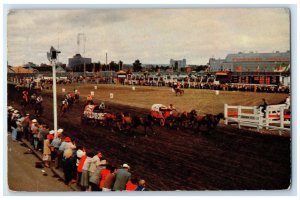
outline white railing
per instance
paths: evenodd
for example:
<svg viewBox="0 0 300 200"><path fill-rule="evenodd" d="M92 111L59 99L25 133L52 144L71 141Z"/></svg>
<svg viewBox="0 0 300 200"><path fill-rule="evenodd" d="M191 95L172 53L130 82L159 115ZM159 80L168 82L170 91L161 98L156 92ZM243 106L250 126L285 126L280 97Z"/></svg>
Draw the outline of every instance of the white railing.
<svg viewBox="0 0 300 200"><path fill-rule="evenodd" d="M253 127L257 128L258 131L263 128L269 129L273 129L281 131L282 130L290 130L290 115L284 115L285 111L289 107L285 104L273 105L267 106L265 116L262 111L262 107L252 106L231 106L227 104L224 104L224 115L225 119L224 124L228 125L229 124L237 124L240 129L242 126Z"/></svg>

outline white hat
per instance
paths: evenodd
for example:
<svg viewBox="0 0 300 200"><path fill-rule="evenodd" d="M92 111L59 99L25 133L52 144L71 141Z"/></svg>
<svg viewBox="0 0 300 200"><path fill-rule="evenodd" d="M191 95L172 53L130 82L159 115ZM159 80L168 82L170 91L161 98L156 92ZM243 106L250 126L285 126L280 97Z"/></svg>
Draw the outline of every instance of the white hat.
<svg viewBox="0 0 300 200"><path fill-rule="evenodd" d="M27 113L26 116L29 116L31 114Z"/></svg>
<svg viewBox="0 0 300 200"><path fill-rule="evenodd" d="M10 110L14 108L12 106L8 106L8 110Z"/></svg>
<svg viewBox="0 0 300 200"><path fill-rule="evenodd" d="M125 163L121 166L124 168L126 168L130 169L130 166L128 164Z"/></svg>
<svg viewBox="0 0 300 200"><path fill-rule="evenodd" d="M53 135L55 132L56 131L53 130L49 131L49 133Z"/></svg>
<svg viewBox="0 0 300 200"><path fill-rule="evenodd" d="M37 120L35 119L32 120L33 123L37 123Z"/></svg>
<svg viewBox="0 0 300 200"><path fill-rule="evenodd" d="M18 110L14 110L14 113L18 113L19 111Z"/></svg>
<svg viewBox="0 0 300 200"><path fill-rule="evenodd" d="M57 132L63 132L63 129L58 129Z"/></svg>

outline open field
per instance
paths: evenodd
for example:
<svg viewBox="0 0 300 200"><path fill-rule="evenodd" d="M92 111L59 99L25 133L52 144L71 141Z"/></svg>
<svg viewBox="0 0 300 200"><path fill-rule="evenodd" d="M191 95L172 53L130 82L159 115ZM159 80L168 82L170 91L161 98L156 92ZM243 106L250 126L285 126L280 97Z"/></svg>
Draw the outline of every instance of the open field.
<svg viewBox="0 0 300 200"><path fill-rule="evenodd" d="M75 85L58 85L57 93L62 96L62 88L65 88L66 92L71 92L75 89L80 90L81 98L85 98L92 91L96 92L94 98L96 102L103 101L108 101L119 104L136 107L147 109L150 109L152 104L159 103L166 105L173 104L179 112L188 111L196 109L199 114L209 113L216 114L224 111L224 104L234 105L253 106L258 105L262 103L262 98L266 98L269 104L276 104L284 100L288 94L242 92L220 91L218 96L214 90L184 89L185 93L181 96L175 96L170 87L159 87L139 86L135 86L135 90L132 90L132 86L112 85L97 85L97 89L93 89L95 85L87 84L88 85L80 84ZM113 93L113 99L110 99L110 93Z"/></svg>
<svg viewBox="0 0 300 200"><path fill-rule="evenodd" d="M178 130L167 127L154 127L156 134L144 135L141 128L137 129L131 135L118 132L112 132L104 127L93 127L81 123L81 116L85 98L91 91L95 91L95 97L97 104L102 100L107 101L108 112L128 111L135 115L146 115L153 103L174 104L179 111L190 110L195 107L201 113L214 113L223 112L224 103L235 105L258 105L262 98L266 98L271 104L283 101L287 94L246 93L240 92L220 92L220 95L215 95L215 91L209 90L186 90L183 96L177 98L170 88L138 87L133 91L131 87L125 86L98 85L98 90L94 89L93 85L60 85L58 91L58 100L59 106L62 95L61 88L64 87L69 93L74 89L79 89L82 101L77 104L62 117L58 118L58 126L64 129L66 135L75 139L77 145L83 145L89 151L100 150L110 163L116 166L126 162L130 165L132 174L146 179L149 190L163 191L186 190L190 191L201 190L275 190L288 189L291 183L291 144L290 137L259 133L230 126L220 125L211 135L197 134L190 130ZM43 91L45 112L43 116L37 119L53 127L52 91ZM8 104L20 108L20 92L16 92L12 87L8 87ZM27 108L23 111L33 113L32 108ZM114 99L109 99L109 93L114 93Z"/></svg>

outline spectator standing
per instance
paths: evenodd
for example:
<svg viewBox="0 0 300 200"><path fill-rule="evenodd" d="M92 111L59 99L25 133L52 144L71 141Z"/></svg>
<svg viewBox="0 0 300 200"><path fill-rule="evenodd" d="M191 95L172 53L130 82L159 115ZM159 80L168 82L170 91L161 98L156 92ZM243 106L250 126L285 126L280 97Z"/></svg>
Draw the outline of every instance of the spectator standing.
<svg viewBox="0 0 300 200"><path fill-rule="evenodd" d="M54 160L55 166L58 166L58 158L57 158L59 146L61 145L61 136L57 136L59 137L53 139L51 143L51 155L53 162ZM52 129L49 133L53 135L55 134L55 131L53 130Z"/></svg>
<svg viewBox="0 0 300 200"><path fill-rule="evenodd" d="M113 190L118 191L122 191L126 189L126 185L128 181L129 181L131 177L131 173L129 171L130 168L128 164L124 163L122 166L122 168L118 169L116 174L115 181L113 188Z"/></svg>
<svg viewBox="0 0 300 200"><path fill-rule="evenodd" d="M32 122L31 131L33 139L33 145L35 150L38 150L38 140L39 142L38 137L38 133L39 135L38 128L38 123L36 119L33 119Z"/></svg>
<svg viewBox="0 0 300 200"><path fill-rule="evenodd" d="M64 153L65 149L71 148L69 149L75 149L76 147L72 142L70 137L65 137L63 142L61 144L58 151L57 158L58 160L56 168L59 168L61 166L61 162L63 157L63 151Z"/></svg>
<svg viewBox="0 0 300 200"><path fill-rule="evenodd" d="M81 178L80 182L80 186L81 186L83 191L88 191L89 183L89 172L88 170L90 166L91 161L92 163L92 158L93 154L89 153L87 153L87 156L83 164Z"/></svg>
<svg viewBox="0 0 300 200"><path fill-rule="evenodd" d="M99 172L99 177L100 183L98 185L100 189L101 192L104 185L105 181L105 180L107 176L110 172L110 170L111 166L109 165L108 167L108 164L105 168L101 169L100 174Z"/></svg>
<svg viewBox="0 0 300 200"><path fill-rule="evenodd" d="M93 174L96 169L96 167L100 165L100 159L102 158L102 154L101 152L97 152L97 154L93 156L89 169L89 175L91 176Z"/></svg>
<svg viewBox="0 0 300 200"><path fill-rule="evenodd" d="M100 173L105 167L109 167L107 165L107 161L105 160L101 160L99 165L96 168L92 175L90 176L89 181L91 187L91 191L99 191L100 177Z"/></svg>
<svg viewBox="0 0 300 200"><path fill-rule="evenodd" d="M118 170L114 167L111 167L110 169L110 173L106 176L102 190L103 192L107 192L112 191L113 186L114 184L115 178L117 171Z"/></svg>
<svg viewBox="0 0 300 200"><path fill-rule="evenodd" d="M16 118L12 116L11 120L11 124L12 136L12 140L15 141L17 140L17 119Z"/></svg>
<svg viewBox="0 0 300 200"><path fill-rule="evenodd" d="M65 150L63 154L62 166L63 168L65 179L65 184L68 185L72 182L72 180L74 177L74 166L76 166L76 160L74 156L73 157L73 153L72 149L69 148Z"/></svg>
<svg viewBox="0 0 300 200"><path fill-rule="evenodd" d="M77 171L77 185L80 186L82 171L83 171L83 167L84 163L87 158L87 156L85 152L83 153L82 154L80 158L80 161L78 162ZM76 152L77 154L78 157L78 151Z"/></svg>
<svg viewBox="0 0 300 200"><path fill-rule="evenodd" d="M44 140L43 145L43 159L45 167L49 167L49 164L51 160L51 151L50 146L51 146L50 144L51 136L49 136Z"/></svg>
<svg viewBox="0 0 300 200"><path fill-rule="evenodd" d="M22 121L25 119L22 117L20 118L18 118L16 122L17 126L17 133L16 140L19 140L20 141L23 135L23 128Z"/></svg>
<svg viewBox="0 0 300 200"><path fill-rule="evenodd" d="M28 140L29 142L30 140L30 133L29 135L30 131L29 132L30 123L31 119L30 121L30 115L27 113L23 121L23 130L24 138Z"/></svg>

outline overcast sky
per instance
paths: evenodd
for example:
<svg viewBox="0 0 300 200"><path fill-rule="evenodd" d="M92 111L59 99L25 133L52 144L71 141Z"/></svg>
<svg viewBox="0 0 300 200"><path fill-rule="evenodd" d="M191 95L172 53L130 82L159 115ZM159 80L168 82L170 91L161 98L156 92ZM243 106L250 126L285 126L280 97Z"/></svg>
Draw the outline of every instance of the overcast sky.
<svg viewBox="0 0 300 200"><path fill-rule="evenodd" d="M132 63L137 59L146 64L168 64L170 59L187 59L187 64L207 64L209 57L224 58L229 53L256 51L261 53L277 51L285 51L290 50L290 14L288 9L270 8L216 9L198 8L196 9L116 9L74 10L14 10L9 12L7 19L7 46L8 63L13 66L22 65L30 61L37 64L48 63L46 53L52 45L61 50L60 61L67 63L69 58L78 52L77 37L78 33L84 33L86 37L85 48L85 54L82 39L79 53L91 58L93 62L105 63L105 53L108 52L108 62L112 60L116 62L120 60L128 64Z"/></svg>

